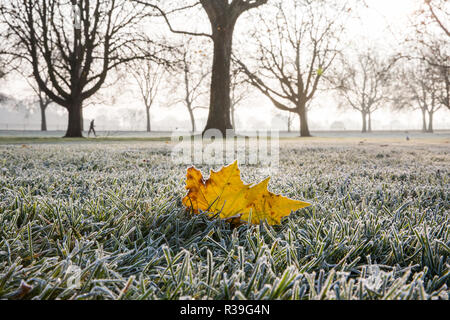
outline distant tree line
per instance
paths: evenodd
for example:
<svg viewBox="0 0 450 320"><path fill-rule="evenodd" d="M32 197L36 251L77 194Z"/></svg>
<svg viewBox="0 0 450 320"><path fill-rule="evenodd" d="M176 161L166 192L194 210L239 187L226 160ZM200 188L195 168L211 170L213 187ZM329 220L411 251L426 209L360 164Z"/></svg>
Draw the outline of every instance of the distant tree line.
<svg viewBox="0 0 450 320"><path fill-rule="evenodd" d="M358 0L300 0L291 2L278 0L201 0L197 1L121 0L108 1L100 0L9 0L0 4L0 27L2 31L0 51L0 77L17 72L28 81L37 98L28 103L40 105L42 130L47 130L45 114L48 105L53 103L66 109L68 113L67 137L83 137L83 110L110 81L120 81L124 77L136 87L145 109L147 131L151 131L151 110L157 100L164 96L166 105L184 104L194 133L197 129L196 110L207 109L209 113L204 130L215 128L225 133L227 129L236 128L236 110L250 95L251 90L269 99L276 109L286 113L287 125L290 132L294 115L298 116L301 137L310 136L308 112L323 92L334 93L340 107L353 109L361 114L362 132L372 132L372 116L379 108L391 108L398 111L419 109L422 114L424 132L433 132L433 117L437 110L450 107L448 7L443 0L423 0L422 9L414 17L415 24L409 37L397 47L401 49L390 56L383 55L375 48L349 47L344 40L348 21L358 10ZM186 14L204 23L202 28L192 24L185 28L176 23L177 19L186 19ZM164 22L171 33L159 36L151 26ZM239 33L236 44L235 26L244 15L247 27Z"/></svg>

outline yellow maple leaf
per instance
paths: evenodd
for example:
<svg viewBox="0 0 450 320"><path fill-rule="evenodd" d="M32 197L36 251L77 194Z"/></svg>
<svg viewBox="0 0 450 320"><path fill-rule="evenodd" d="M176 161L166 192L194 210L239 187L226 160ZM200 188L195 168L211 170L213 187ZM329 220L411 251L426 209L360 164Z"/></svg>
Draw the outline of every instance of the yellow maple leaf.
<svg viewBox="0 0 450 320"><path fill-rule="evenodd" d="M227 166L216 172L211 170L209 179L205 181L201 172L194 167L188 168L187 172L186 187L188 193L182 200L184 205L195 213L203 212L207 212L212 216L219 214L220 218L235 221L237 217L241 222L248 222L251 214L251 224L258 224L262 221L266 220L270 225L280 224L282 218L289 215L293 211L309 206L309 203L297 200L290 199L283 196L274 194L268 191L269 178L255 185L244 184L241 179L240 172L237 161L232 164Z"/></svg>

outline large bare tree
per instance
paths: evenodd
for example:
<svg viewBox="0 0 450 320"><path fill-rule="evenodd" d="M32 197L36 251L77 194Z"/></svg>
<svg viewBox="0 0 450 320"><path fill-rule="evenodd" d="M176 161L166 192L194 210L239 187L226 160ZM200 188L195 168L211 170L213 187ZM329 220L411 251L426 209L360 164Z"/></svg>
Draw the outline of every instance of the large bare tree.
<svg viewBox="0 0 450 320"><path fill-rule="evenodd" d="M132 0L140 3L144 3L155 10L163 16L169 27L172 32L193 36L205 36L212 39L214 47L211 77L210 102L208 119L206 124L205 131L209 129L219 129L224 135L227 129L232 129L230 114L230 88L231 82L230 75L232 48L234 30L238 19L243 13L267 3L268 0L201 0L188 3L184 1L179 1L179 7L171 3L171 8L167 8L163 6L162 1L142 0ZM201 33L175 29L170 20L170 13L179 12L184 9L189 9L201 5L208 17L211 28L211 33Z"/></svg>
<svg viewBox="0 0 450 320"><path fill-rule="evenodd" d="M362 117L362 132L372 132L372 114L391 100L391 86L389 81L392 73L392 67L396 60L395 58L390 61L383 59L373 50L369 50L364 53L359 54L353 61L346 58L341 59L341 74L336 78L338 82L336 87L339 97L343 100L345 105L350 107L360 112Z"/></svg>
<svg viewBox="0 0 450 320"><path fill-rule="evenodd" d="M297 114L300 120L300 136L305 137L310 136L307 114L307 106L317 92L321 83L338 55L341 46L340 37L344 29L345 15L350 12L350 8L345 1L324 1L302 0L293 2L287 1L277 1L272 9L276 15L269 12L261 13L253 24L256 26L253 35L256 41L257 54L249 58L240 57L237 60L248 77L249 81L263 94L271 100L275 107L281 110Z"/></svg>
<svg viewBox="0 0 450 320"><path fill-rule="evenodd" d="M29 62L33 70L33 74L39 87L51 100L67 109L68 113L68 125L65 137L82 137L82 103L93 96L102 86L111 70L132 60L153 57L154 52L150 53L145 50L149 40L144 33L136 32L145 14L141 5L125 0L48 0L44 1L26 0L10 0L0 6L1 19L8 27L8 38L14 42L14 52L9 53ZM48 75L49 83L44 82Z"/></svg>

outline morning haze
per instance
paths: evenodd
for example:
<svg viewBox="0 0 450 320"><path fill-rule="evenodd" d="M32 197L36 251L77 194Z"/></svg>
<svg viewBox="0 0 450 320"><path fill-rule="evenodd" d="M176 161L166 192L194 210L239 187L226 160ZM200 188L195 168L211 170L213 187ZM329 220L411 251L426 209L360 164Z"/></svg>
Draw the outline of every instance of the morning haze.
<svg viewBox="0 0 450 320"><path fill-rule="evenodd" d="M262 26L273 28L260 18L263 14L274 19L281 9L297 12L297 16L306 26L313 15L333 17L334 35L330 31L322 45L330 45L340 53L322 63L332 62L318 83L318 90L308 102L308 124L311 130L361 130L361 114L343 98L345 91L337 90L336 78L343 75L341 70L345 63L357 64L358 56L371 49L382 60L394 59L398 55L420 56L421 48L415 48L414 41L419 42L426 28L428 38L442 39L442 54L448 54L449 46L444 33L437 24L420 24L425 15L421 1L406 0L390 1L348 2L348 13L336 15L343 7L334 6L330 1L317 1L315 12L308 13L303 0L278 9L276 0L253 11L244 12L237 22L234 39L234 53L242 62L252 64L259 55L258 47L255 41ZM156 11L151 18L142 17L133 29L137 34L145 34L151 50L158 51L157 46L163 43L175 47L183 45L187 50L190 67L189 79L193 88L196 84L191 110L186 107L185 78L181 72L159 66L166 59L173 61L181 59L180 53L168 48L166 53L159 51L148 66L160 73L151 72L143 75L150 79L159 79L157 86L147 82L152 88L152 103L146 109L139 83L131 70L143 71L147 64L140 60L113 68L108 74L104 83L95 95L86 100L83 106L83 123L86 127L93 118L100 130L144 131L150 127L153 131L191 130L194 116L195 130L202 130L205 126L208 114L210 76L212 59L212 41L205 37L193 37L186 43L186 35L174 34L169 29L160 14ZM1 102L0 115L0 130L38 130L42 128L42 118L36 84L30 66L24 61L20 64L7 55L2 59L8 71L1 80L0 92L6 98ZM299 130L298 114L278 109L267 96L250 83L249 78L239 68L238 62L230 67L237 71L236 76L238 83L231 88L239 98L232 113L236 130L276 129L281 130ZM373 130L421 130L423 126L422 114L416 101L409 99L408 105L398 109L399 98L394 96L409 94L391 85L384 92L386 100L376 107L371 117ZM208 33L210 28L205 13L196 7L173 14L172 28ZM46 112L46 126L48 130L65 131L67 126L67 109L49 99L50 103ZM448 107L442 106L435 112L433 128L440 130L449 128ZM409 65L416 69L414 61L404 57L391 66L385 82L394 82L392 75ZM305 58L304 70L311 61L309 56L313 48L311 39L304 39L302 43L302 54ZM4 41L4 51L14 51L16 44ZM316 60L311 67L314 74L320 67ZM12 31L6 22L3 26L5 33ZM271 79L270 86L282 88ZM253 72L264 72L259 65ZM266 38L261 45L270 46ZM66 19L64 26L70 25L70 19ZM448 9L448 3L444 3L443 11ZM8 19L5 8L4 18ZM286 54L294 54L286 49ZM145 44L139 44L141 50ZM149 115L145 121L147 110Z"/></svg>

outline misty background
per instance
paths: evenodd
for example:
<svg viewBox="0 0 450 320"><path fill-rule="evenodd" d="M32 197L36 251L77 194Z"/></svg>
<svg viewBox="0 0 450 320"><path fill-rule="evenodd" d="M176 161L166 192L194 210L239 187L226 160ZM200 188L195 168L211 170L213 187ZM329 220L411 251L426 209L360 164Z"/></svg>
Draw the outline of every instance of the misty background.
<svg viewBox="0 0 450 320"><path fill-rule="evenodd" d="M393 54L405 36L410 30L413 16L423 2L419 0L367 0L365 5L358 9L358 17L348 22L346 38L342 40L357 46L367 46L376 47L381 54ZM102 97L84 107L84 127L88 128L90 120L95 119L97 130L145 131L146 127L144 106L136 85L132 80L126 79L101 90ZM34 93L26 80L13 73L0 80L0 92L10 99L0 103L0 130L39 130L41 125L41 117L39 108L32 101ZM273 107L272 102L253 88L249 88L251 92L236 112L235 130L251 130L264 129L287 130L287 114ZM314 100L307 116L311 131L326 130L361 130L361 116L356 110L340 107L334 94L322 92ZM160 92L150 111L152 131L190 130L191 125L188 112L182 103L173 103L172 87L166 86L167 80L163 78ZM416 110L407 110L395 111L387 106L374 112L372 116L372 130L420 130L422 125L421 113ZM65 130L67 123L67 110L53 103L46 110L48 130ZM450 129L449 109L441 108L435 113L434 130ZM241 41L239 34L246 34L249 28L247 19L242 18L236 28L236 37L233 47L238 48ZM195 110L197 129L204 128L208 115L207 108ZM158 31L168 37L174 37L162 20L157 26ZM298 119L293 119L291 129L298 132L299 126ZM206 106L209 101L206 95L203 99Z"/></svg>

